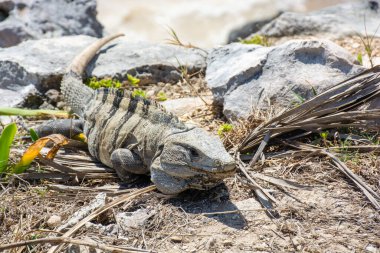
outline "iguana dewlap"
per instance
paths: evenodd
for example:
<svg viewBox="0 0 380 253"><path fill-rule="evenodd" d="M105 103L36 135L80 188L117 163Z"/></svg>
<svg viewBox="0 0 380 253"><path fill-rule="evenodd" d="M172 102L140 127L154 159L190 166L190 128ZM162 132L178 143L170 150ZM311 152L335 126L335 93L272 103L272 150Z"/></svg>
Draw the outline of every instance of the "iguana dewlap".
<svg viewBox="0 0 380 253"><path fill-rule="evenodd" d="M203 129L186 125L173 115L165 111L161 106L156 103L137 96L133 98L130 92L118 89L104 88L93 90L83 84L82 77L85 67L103 45L122 35L116 35L101 39L91 45L75 58L62 80L61 89L65 100L75 114L80 116L80 120L64 120L50 121L36 130L41 137L53 133L60 133L68 137L83 132L87 137L89 153L106 165L114 169L122 180L129 181L134 178L136 174L150 174L151 179L160 191L167 194L175 194L190 188L201 189L206 189L216 185L224 178L232 175L235 170L235 161L227 152L218 138L211 135Z"/></svg>

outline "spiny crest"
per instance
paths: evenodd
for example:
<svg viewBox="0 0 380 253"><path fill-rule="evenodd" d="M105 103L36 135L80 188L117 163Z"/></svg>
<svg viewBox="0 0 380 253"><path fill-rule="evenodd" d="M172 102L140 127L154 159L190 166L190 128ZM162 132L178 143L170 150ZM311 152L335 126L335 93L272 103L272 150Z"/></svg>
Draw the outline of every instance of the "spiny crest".
<svg viewBox="0 0 380 253"><path fill-rule="evenodd" d="M132 101L136 101L136 103L140 103L146 106L152 106L158 109L169 116L173 119L177 121L179 121L178 117L172 113L167 111L165 107L158 103L157 101L144 98L140 96L135 96L129 91L124 89L108 88L100 88L95 91L95 99L97 100L101 99L103 103L105 103L107 99L108 95L115 96L115 98L119 98L119 100L126 98ZM117 99L113 100L117 102ZM116 103L115 106L117 106Z"/></svg>

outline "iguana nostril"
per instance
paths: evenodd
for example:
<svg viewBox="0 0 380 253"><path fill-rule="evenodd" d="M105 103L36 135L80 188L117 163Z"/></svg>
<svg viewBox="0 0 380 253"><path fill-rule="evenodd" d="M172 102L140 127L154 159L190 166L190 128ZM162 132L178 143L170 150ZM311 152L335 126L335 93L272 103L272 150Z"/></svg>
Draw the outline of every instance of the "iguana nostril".
<svg viewBox="0 0 380 253"><path fill-rule="evenodd" d="M0 22L1 22L8 18L9 16L9 11L2 9L0 9Z"/></svg>

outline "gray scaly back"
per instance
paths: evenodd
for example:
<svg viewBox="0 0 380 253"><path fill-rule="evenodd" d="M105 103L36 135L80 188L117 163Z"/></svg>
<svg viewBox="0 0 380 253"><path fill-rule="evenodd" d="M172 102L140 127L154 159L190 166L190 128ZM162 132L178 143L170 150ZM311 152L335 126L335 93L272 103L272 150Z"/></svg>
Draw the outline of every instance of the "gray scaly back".
<svg viewBox="0 0 380 253"><path fill-rule="evenodd" d="M69 66L66 73L63 77L61 84L61 90L63 94L65 102L70 106L72 111L78 115L83 117L84 110L84 106L93 98L94 94L94 90L84 85L82 80L82 76L86 67L89 62L95 55L98 50L104 45L110 41L118 37L123 36L123 34L116 34L111 36L100 39L92 44L76 57Z"/></svg>

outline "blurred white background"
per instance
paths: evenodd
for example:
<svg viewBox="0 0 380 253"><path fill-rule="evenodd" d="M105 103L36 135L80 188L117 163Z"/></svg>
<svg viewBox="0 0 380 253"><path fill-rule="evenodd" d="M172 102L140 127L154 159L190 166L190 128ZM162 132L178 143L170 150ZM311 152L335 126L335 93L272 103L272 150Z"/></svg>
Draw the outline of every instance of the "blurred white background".
<svg viewBox="0 0 380 253"><path fill-rule="evenodd" d="M347 1L348 0L98 0L98 18L105 27L107 33L121 32L125 33L129 40L145 40L155 42L163 42L170 37L166 27L172 27L177 33L183 42L188 42L201 47L210 47L216 45L225 43L229 32L233 29L242 25L252 20L266 18L276 15L280 11L290 10L291 11L304 12L319 9L328 6Z"/></svg>

